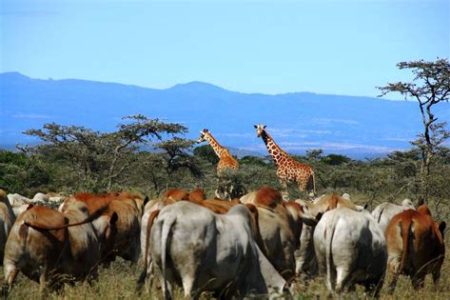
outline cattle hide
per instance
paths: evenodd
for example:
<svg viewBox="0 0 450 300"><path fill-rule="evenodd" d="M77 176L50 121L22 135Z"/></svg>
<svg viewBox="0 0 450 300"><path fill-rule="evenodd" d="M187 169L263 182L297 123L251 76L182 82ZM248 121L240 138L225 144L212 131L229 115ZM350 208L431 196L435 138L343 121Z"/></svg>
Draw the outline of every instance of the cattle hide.
<svg viewBox="0 0 450 300"><path fill-rule="evenodd" d="M317 225L314 232L314 245L320 273L326 275L327 286L330 292L340 293L343 291L353 289L355 284L362 284L373 296L377 296L382 286L385 274L387 258L386 247L384 236L378 225L369 213L365 211L359 212L346 208L338 208L325 213Z"/></svg>
<svg viewBox="0 0 450 300"><path fill-rule="evenodd" d="M216 297L222 296L227 298L233 295L266 294L272 288L284 289L285 281L261 253L258 249L251 230L251 216L249 211L245 206L237 205L230 209L227 214L219 215L212 212L208 209L189 202L181 201L163 208L160 212L157 220L151 230L150 244L153 261L160 271L164 295L166 299L172 298L172 285L176 284L182 286L186 297L196 297L203 291L212 291Z"/></svg>

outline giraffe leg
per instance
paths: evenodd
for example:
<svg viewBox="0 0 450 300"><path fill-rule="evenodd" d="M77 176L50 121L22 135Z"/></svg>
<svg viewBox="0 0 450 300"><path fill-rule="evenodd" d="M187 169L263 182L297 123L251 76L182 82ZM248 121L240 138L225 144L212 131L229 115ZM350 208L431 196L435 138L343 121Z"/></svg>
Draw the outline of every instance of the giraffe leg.
<svg viewBox="0 0 450 300"><path fill-rule="evenodd" d="M282 199L285 201L289 201L289 195L287 187L287 181L280 179L279 180L281 187L281 191Z"/></svg>

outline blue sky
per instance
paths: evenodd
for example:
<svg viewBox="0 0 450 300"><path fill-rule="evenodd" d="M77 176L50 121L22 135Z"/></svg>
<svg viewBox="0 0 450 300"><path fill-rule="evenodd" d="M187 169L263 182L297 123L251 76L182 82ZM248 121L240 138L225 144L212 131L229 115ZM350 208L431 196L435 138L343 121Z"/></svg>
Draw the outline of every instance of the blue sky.
<svg viewBox="0 0 450 300"><path fill-rule="evenodd" d="M398 61L420 59L433 60L438 57L450 57L450 0L362 0L256 1L210 0L199 1L39 0L0 0L0 72L17 71L34 78L53 79L74 78L132 84L148 87L163 88L190 81L206 81L231 90L245 92L278 93L300 91L335 94L375 96L379 93L375 88L390 81L410 79L407 72L397 70L395 65Z"/></svg>

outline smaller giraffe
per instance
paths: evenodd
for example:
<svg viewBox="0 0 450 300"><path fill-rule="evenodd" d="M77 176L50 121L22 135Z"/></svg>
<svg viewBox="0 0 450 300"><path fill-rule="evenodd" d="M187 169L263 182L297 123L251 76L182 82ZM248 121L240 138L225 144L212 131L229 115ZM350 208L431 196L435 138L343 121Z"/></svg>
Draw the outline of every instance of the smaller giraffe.
<svg viewBox="0 0 450 300"><path fill-rule="evenodd" d="M228 149L220 145L215 138L211 134L208 129L204 129L200 131L201 135L197 141L199 143L206 141L208 142L215 152L219 159L217 167L217 175L220 177L225 170L231 170L235 171L239 169L239 164L237 160L231 155Z"/></svg>
<svg viewBox="0 0 450 300"><path fill-rule="evenodd" d="M268 152L271 156L277 168L276 174L283 189L282 196L283 194L283 200L288 200L289 196L287 190L287 186L288 182L296 182L300 191L311 191L314 195L316 194L315 187L315 177L313 168L309 165L298 162L277 145L271 136L265 131L266 125L259 124L253 126L256 128L257 136L262 138L267 148Z"/></svg>
<svg viewBox="0 0 450 300"><path fill-rule="evenodd" d="M207 129L203 129L199 138L197 141L199 143L207 141L213 149L219 160L217 167L218 187L215 192L217 198L224 199L230 198L230 200L235 193L233 191L235 188L232 183L229 183L229 177L227 180L227 171L234 173L239 169L239 164L237 160L232 156L228 149L220 145Z"/></svg>

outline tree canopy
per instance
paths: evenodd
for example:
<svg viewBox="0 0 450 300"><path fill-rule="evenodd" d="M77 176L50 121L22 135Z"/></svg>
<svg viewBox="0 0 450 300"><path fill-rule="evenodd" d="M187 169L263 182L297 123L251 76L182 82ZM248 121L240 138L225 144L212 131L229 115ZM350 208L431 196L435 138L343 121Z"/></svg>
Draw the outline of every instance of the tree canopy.
<svg viewBox="0 0 450 300"><path fill-rule="evenodd" d="M433 107L442 102L448 102L450 97L450 64L448 59L438 59L434 61L427 61L421 60L406 62L401 62L397 64L398 68L410 70L414 76L411 82L399 82L389 83L383 87L379 87L383 95L393 92L399 93L407 98L412 98L418 102L420 111L422 118L423 132L419 134L417 139L411 143L420 149L422 161L421 167L422 181L422 194L426 199L429 195L429 183L430 169L436 150L444 141L450 137L450 133L446 128L447 122L437 122L438 118L433 111Z"/></svg>

